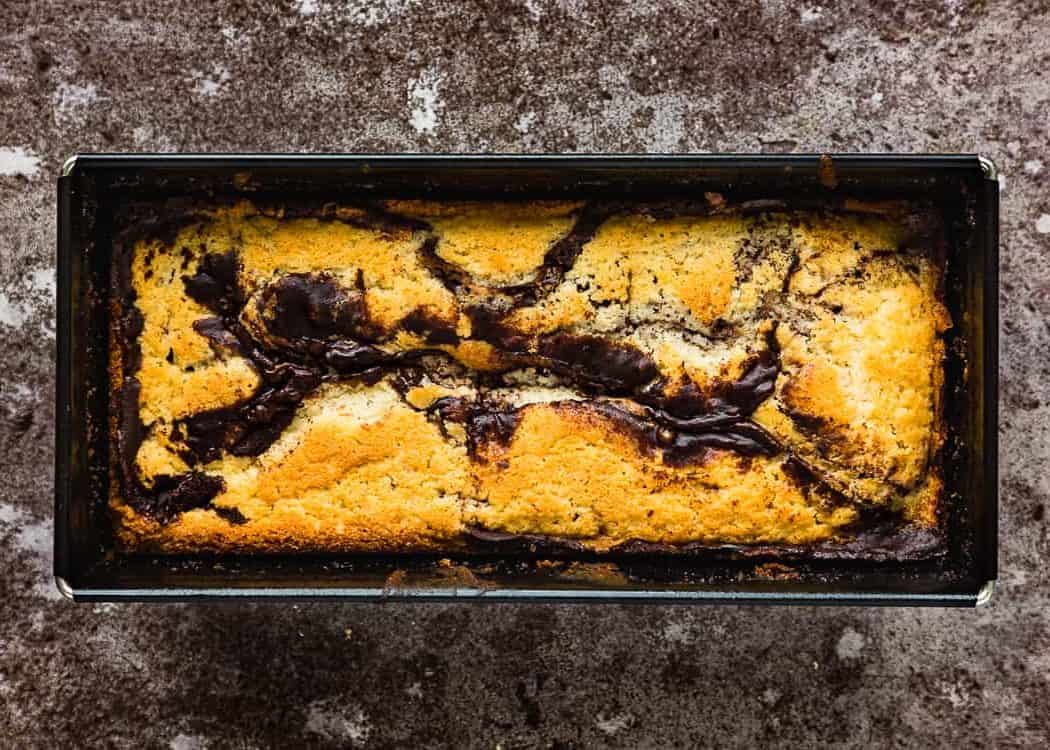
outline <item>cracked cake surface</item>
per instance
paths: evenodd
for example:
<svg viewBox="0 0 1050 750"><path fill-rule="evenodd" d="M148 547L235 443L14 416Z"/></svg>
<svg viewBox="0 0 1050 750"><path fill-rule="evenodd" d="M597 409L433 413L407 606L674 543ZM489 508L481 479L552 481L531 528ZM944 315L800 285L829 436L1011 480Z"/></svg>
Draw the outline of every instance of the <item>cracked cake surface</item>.
<svg viewBox="0 0 1050 750"><path fill-rule="evenodd" d="M854 204L821 211L715 203L618 204L593 201L454 202L399 200L306 209L244 202L191 209L165 224L130 225L116 253L113 349L115 477L110 504L123 548L159 552L472 551L519 539L592 553L747 548L798 554L860 556L880 550L928 549L939 537L944 502L942 488L944 334L951 323L942 299L943 235L933 214L898 204Z"/></svg>

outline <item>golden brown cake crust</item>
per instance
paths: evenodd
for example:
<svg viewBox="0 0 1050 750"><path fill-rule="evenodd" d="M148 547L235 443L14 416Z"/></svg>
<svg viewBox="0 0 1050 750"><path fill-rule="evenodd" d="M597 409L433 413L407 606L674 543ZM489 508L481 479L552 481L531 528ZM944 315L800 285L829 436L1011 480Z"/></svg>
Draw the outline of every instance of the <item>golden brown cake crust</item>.
<svg viewBox="0 0 1050 750"><path fill-rule="evenodd" d="M731 206L615 206L584 202L469 203L395 201L300 212L243 203L193 210L166 231L131 225L116 268L117 329L113 365L120 416L113 426L117 474L111 505L124 548L164 552L470 551L498 539L538 539L599 553L733 546L862 555L865 538L939 529L942 507L944 332L952 325L942 299L944 242L936 221L901 204L863 205L863 210L754 212Z"/></svg>

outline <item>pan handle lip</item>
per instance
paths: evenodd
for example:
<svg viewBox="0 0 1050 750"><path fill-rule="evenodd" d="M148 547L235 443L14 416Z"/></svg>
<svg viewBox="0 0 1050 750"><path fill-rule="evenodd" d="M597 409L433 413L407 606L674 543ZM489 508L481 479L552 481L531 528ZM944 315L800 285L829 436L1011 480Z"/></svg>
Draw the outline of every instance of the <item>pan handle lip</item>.
<svg viewBox="0 0 1050 750"><path fill-rule="evenodd" d="M54 578L57 589L63 597L71 601L75 600L74 590L72 586L64 577L56 575Z"/></svg>
<svg viewBox="0 0 1050 750"><path fill-rule="evenodd" d="M991 158L983 154L978 154L977 158L985 178L991 180L998 180L999 171L997 166Z"/></svg>
<svg viewBox="0 0 1050 750"><path fill-rule="evenodd" d="M975 602L975 606L980 607L988 605L993 598L996 587L997 581L996 579L990 579L983 584L979 590Z"/></svg>
<svg viewBox="0 0 1050 750"><path fill-rule="evenodd" d="M74 153L64 161L60 173L60 177L69 177L73 172L81 155L78 153Z"/></svg>

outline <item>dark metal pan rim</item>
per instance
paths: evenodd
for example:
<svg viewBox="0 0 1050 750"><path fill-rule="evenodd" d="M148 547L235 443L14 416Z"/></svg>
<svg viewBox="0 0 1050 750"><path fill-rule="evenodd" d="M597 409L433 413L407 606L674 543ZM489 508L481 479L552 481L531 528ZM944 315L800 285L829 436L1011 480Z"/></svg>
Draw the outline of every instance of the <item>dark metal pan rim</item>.
<svg viewBox="0 0 1050 750"><path fill-rule="evenodd" d="M642 587L543 588L524 580L518 585L486 587L445 585L437 587L408 585L388 591L377 586L325 585L318 576L254 586L219 576L196 586L159 575L154 582L140 578L101 580L86 560L71 553L76 531L70 526L70 501L78 498L73 487L73 413L84 405L71 403L71 394L82 400L91 386L73 378L74 317L85 315L81 276L73 277L71 254L91 250L71 235L85 217L71 216L73 205L86 215L83 187L96 175L131 173L162 175L163 190L173 174L204 176L210 169L228 175L234 170L260 168L266 176L292 171L336 169L360 179L389 178L393 170L462 170L489 181L503 169L528 169L548 175L576 174L578 187L587 190L594 180L632 185L638 175L664 175L668 188L710 179L707 172L764 179L776 171L777 179L813 188L821 154L537 154L240 154L77 154L63 162L59 182L58 387L56 475L56 584L63 595L79 601L173 601L228 599L292 600L296 599L397 600L693 602L975 606L990 600L996 579L997 474L996 443L998 171L991 159L975 154L829 154L834 166L855 186L878 185L881 179L919 189L956 180L976 195L971 220L975 245L955 263L972 266L970 283L979 290L964 311L979 318L977 333L983 360L972 362L978 382L969 432L959 441L965 450L976 444L970 462L982 465L985 477L974 488L951 488L972 505L979 505L974 567L940 590L924 591L902 584L828 588L804 580L802 586L778 586L775 580L758 581L753 587L698 585L692 589L664 587L658 582Z"/></svg>
<svg viewBox="0 0 1050 750"><path fill-rule="evenodd" d="M69 177L80 163L127 167L139 162L156 167L186 167L198 162L203 166L229 166L235 164L266 166L269 161L274 166L309 163L330 163L334 161L365 164L369 162L453 164L499 164L550 162L582 164L593 162L598 165L614 161L643 164L656 160L667 163L745 166L756 164L773 164L812 166L812 160L824 155L818 152L801 152L789 154L733 153L707 154L640 154L611 152L590 154L517 154L509 153L471 154L446 153L442 154L412 153L372 154L339 152L294 154L273 152L119 153L76 152L65 159L59 173L60 177ZM917 165L936 160L941 168L969 168L975 158L985 177L991 180L998 179L999 170L991 157L981 154L940 153L936 154L861 153L831 154L834 163L874 166L889 169L897 165Z"/></svg>
<svg viewBox="0 0 1050 750"><path fill-rule="evenodd" d="M549 589L452 587L446 588L406 587L391 591L376 588L312 587L182 588L75 589L65 578L55 576L56 586L64 598L79 602L105 601L113 602L258 601L312 600L373 602L392 601L436 602L465 601L496 603L516 601L582 603L601 601L612 603L666 604L707 603L748 604L847 605L891 605L977 607L986 605L992 600L997 580L982 582L977 593L945 593L791 592L676 590L561 590Z"/></svg>

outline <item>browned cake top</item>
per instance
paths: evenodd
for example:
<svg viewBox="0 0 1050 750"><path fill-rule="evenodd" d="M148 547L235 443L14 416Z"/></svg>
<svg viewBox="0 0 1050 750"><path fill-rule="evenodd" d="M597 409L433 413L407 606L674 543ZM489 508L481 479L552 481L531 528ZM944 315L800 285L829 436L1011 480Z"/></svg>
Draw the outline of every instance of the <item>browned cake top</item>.
<svg viewBox="0 0 1050 750"><path fill-rule="evenodd" d="M936 527L941 487L943 333L951 323L939 297L941 278L936 231L903 211L754 213L726 207L612 206L581 202L447 203L402 201L293 216L245 203L197 213L173 231L128 242L120 290L125 312L118 342L123 418L117 430L122 478L112 500L123 544L138 549L239 551L465 549L508 535L554 539L569 547L601 551L691 545L851 546L877 527L891 534Z"/></svg>

